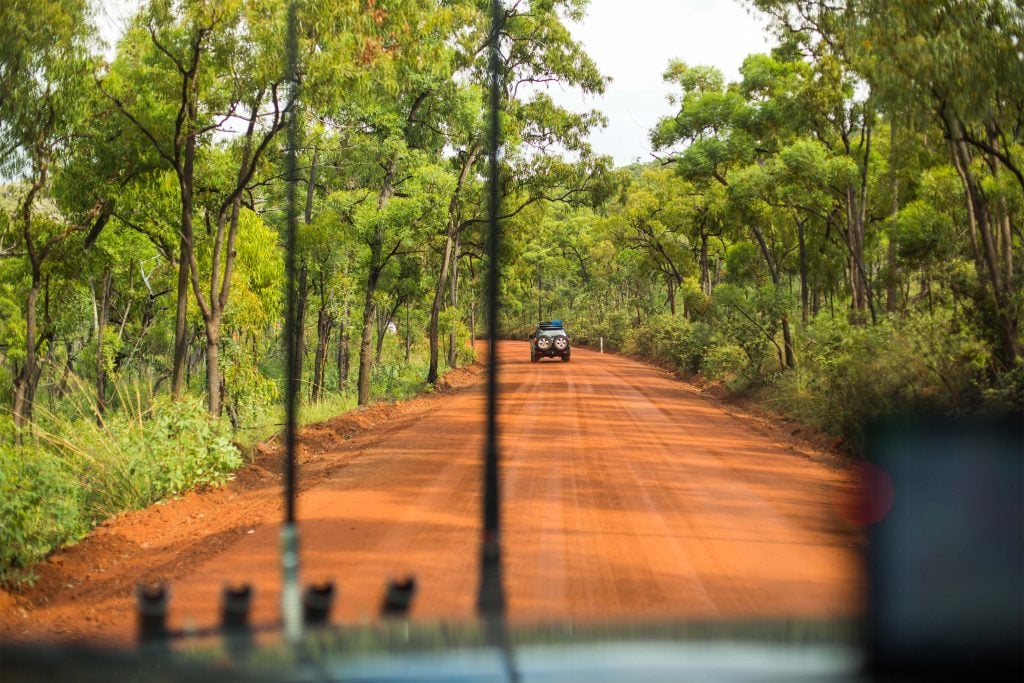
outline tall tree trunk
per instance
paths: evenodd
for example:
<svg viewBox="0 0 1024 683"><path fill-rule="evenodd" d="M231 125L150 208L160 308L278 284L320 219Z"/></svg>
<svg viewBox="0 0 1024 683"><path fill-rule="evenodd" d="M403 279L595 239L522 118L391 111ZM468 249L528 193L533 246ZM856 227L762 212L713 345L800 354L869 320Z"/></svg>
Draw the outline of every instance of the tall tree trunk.
<svg viewBox="0 0 1024 683"><path fill-rule="evenodd" d="M449 368L457 368L457 330L456 319L458 315L458 264L460 253L460 245L459 234L456 232L454 243L450 276L449 293L449 304L452 312L451 317L451 328L449 336L448 353L448 364Z"/></svg>
<svg viewBox="0 0 1024 683"><path fill-rule="evenodd" d="M374 297L378 276L371 268L371 273L368 279L364 301L362 323L362 332L359 351L359 365L357 391L358 395L357 401L360 406L367 405L370 400L370 386L373 344L373 326L375 314L375 304Z"/></svg>
<svg viewBox="0 0 1024 683"><path fill-rule="evenodd" d="M351 293L348 281L350 262L350 255L346 254L344 270L346 284L345 287L343 307L339 328L336 362L338 378L338 393L344 393L348 388L348 378L350 367L350 337Z"/></svg>
<svg viewBox="0 0 1024 683"><path fill-rule="evenodd" d="M384 238L383 227L379 222L370 243L370 256L364 302L359 360L358 389L358 406L367 405L371 398L370 383L373 360L373 327L376 310L375 305L375 295L381 273L386 263L383 252L383 244ZM378 210L383 210L394 194L394 182L397 169L397 159L392 157L388 163L378 200Z"/></svg>
<svg viewBox="0 0 1024 683"><path fill-rule="evenodd" d="M97 422L99 426L103 425L102 417L105 411L106 389L107 378L104 348L105 331L109 318L111 304L113 275L112 271L108 269L104 274L97 310L96 323L96 400Z"/></svg>
<svg viewBox="0 0 1024 683"><path fill-rule="evenodd" d="M389 327L390 320L387 316L385 312L378 307L376 313L376 331L374 351L374 364L379 365L382 359L382 352L384 339Z"/></svg>
<svg viewBox="0 0 1024 683"><path fill-rule="evenodd" d="M848 274L851 290L851 306L856 322L863 321L863 311L869 312L872 322L877 322L873 302L871 284L867 276L864 254L868 196L868 183L871 153L872 131L870 125L865 124L862 140L862 146L864 157L860 170L860 181L858 186L851 182L847 185L846 193L847 226L845 241L848 251ZM844 144L847 154L851 153L850 144L844 133Z"/></svg>
<svg viewBox="0 0 1024 683"><path fill-rule="evenodd" d="M318 403L321 399L324 389L329 342L334 325L334 318L323 302L318 312L317 326L318 340L314 363L313 382L311 390L311 400Z"/></svg>
<svg viewBox="0 0 1024 683"><path fill-rule="evenodd" d="M450 267L454 244L453 228L450 223L442 259L442 264L438 279L435 285L435 290L431 308L430 320L428 326L429 361L427 379L428 384L434 384L438 377L439 353L439 316L443 301L445 290L448 284L448 271Z"/></svg>
<svg viewBox="0 0 1024 683"><path fill-rule="evenodd" d="M429 360L427 378L427 383L434 384L438 376L439 352L439 315L444 299L445 289L448 285L449 273L456 250L456 240L460 225L459 216L461 191L481 151L480 146L474 146L470 150L462 166L449 206L445 245L441 267L435 287L428 330Z"/></svg>
<svg viewBox="0 0 1024 683"><path fill-rule="evenodd" d="M712 292L712 282L709 263L708 235L701 229L700 240L700 267L701 287L702 291L705 296L711 296Z"/></svg>
<svg viewBox="0 0 1024 683"><path fill-rule="evenodd" d="M177 170L181 203L179 257L179 267L177 289L175 334L171 392L173 400L177 401L183 397L186 383L185 370L188 348L188 292L193 254L193 191L196 144L195 136L188 135L184 146L183 163ZM197 106L193 102L190 106L191 121L197 114Z"/></svg>
<svg viewBox="0 0 1024 683"><path fill-rule="evenodd" d="M798 219L796 220L798 231L799 269L800 281L801 313L801 320L805 325L808 321L809 313L808 265L807 260L805 237L805 232L806 220Z"/></svg>
<svg viewBox="0 0 1024 683"><path fill-rule="evenodd" d="M67 394L70 379L73 372L76 353L75 345L71 339L65 338L64 342L65 354L65 359L60 382L56 391L56 399L60 400Z"/></svg>
<svg viewBox="0 0 1024 683"><path fill-rule="evenodd" d="M223 384L219 366L219 349L221 329L221 315L216 315L209 320L205 321L207 374L208 406L210 414L219 417L221 413Z"/></svg>
<svg viewBox="0 0 1024 683"><path fill-rule="evenodd" d="M769 271L773 283L776 288L781 287L781 280L778 268L762 232L758 226L752 222L749 227L754 234ZM781 317L781 326L784 338L785 366L792 369L796 367L794 347L788 318L788 314L783 313Z"/></svg>
<svg viewBox="0 0 1024 683"><path fill-rule="evenodd" d="M407 300L406 305L405 338L405 352L404 359L406 364L410 363L411 353L411 346L412 342L411 337L411 310L410 312L411 305Z"/></svg>
<svg viewBox="0 0 1024 683"><path fill-rule="evenodd" d="M350 368L350 327L347 320L347 314L339 326L338 343L336 353L336 362L338 378L338 389L340 393L347 391L348 385L348 376Z"/></svg>
<svg viewBox="0 0 1024 683"><path fill-rule="evenodd" d="M309 292L308 279L308 264L302 263L299 269L296 297L296 319L295 323L296 339L295 367L293 369L293 377L301 378L305 352L305 323Z"/></svg>
<svg viewBox="0 0 1024 683"><path fill-rule="evenodd" d="M379 222L370 243L370 255L364 304L362 337L360 347L358 386L358 405L367 405L371 398L370 385L373 337L372 330L375 310L374 297L382 271L392 254L384 255L383 243L384 239L383 226ZM384 176L378 199L378 210L383 210L395 192L394 184L398 167L398 158L394 154L386 163ZM417 113L431 93L423 90L415 99L410 107L405 123L403 135L407 141L416 120Z"/></svg>
<svg viewBox="0 0 1024 683"><path fill-rule="evenodd" d="M860 220L861 211L855 187L851 184L847 189L847 228L846 241L848 248L848 261L847 272L851 295L851 309L855 312L865 312L868 306L865 280L861 275L863 271L863 253L864 241L863 226Z"/></svg>
<svg viewBox="0 0 1024 683"><path fill-rule="evenodd" d="M896 312L899 307L898 297L900 276L898 270L897 255L895 241L890 237L887 250L886 303L886 311L891 314ZM900 209L899 185L897 172L896 149L897 138L895 121L890 121L890 164L891 184L890 189L892 196L891 216L895 216Z"/></svg>
<svg viewBox="0 0 1024 683"><path fill-rule="evenodd" d="M796 367L796 363L794 350L795 349L787 313L783 313L781 317L781 327L783 336L785 355L785 363L786 367L791 369Z"/></svg>
<svg viewBox="0 0 1024 683"><path fill-rule="evenodd" d="M261 93L252 104L233 190L225 199L218 210L216 232L212 244L208 296L205 300L199 278L200 274L193 247L190 238L190 275L196 300L204 320L207 339L207 383L210 413L220 417L223 400L222 393L224 384L219 369L219 346L224 312L228 305L236 255L235 246L239 229L242 195L255 170L256 162L284 119L275 101L275 109L270 128L264 132L261 142L254 150L253 141L260 115Z"/></svg>
<svg viewBox="0 0 1024 683"><path fill-rule="evenodd" d="M180 400L184 394L186 383L186 365L188 349L188 320L189 268L188 249L186 241L182 236L179 246L178 276L176 294L176 309L175 328L171 385L171 392L173 400Z"/></svg>
<svg viewBox="0 0 1024 683"><path fill-rule="evenodd" d="M1013 280L1014 273L1011 216L1006 197L1001 195L998 200L993 221L996 227L994 231L997 245L996 250L999 255L999 265L1003 281L1008 288ZM989 146L993 149L998 149L1000 143L997 129L994 123L990 122L986 127L986 131ZM997 178L1000 174L1000 163L994 155L990 153L985 156L993 178Z"/></svg>
<svg viewBox="0 0 1024 683"><path fill-rule="evenodd" d="M991 223L992 218L987 199L970 167L970 153L965 142L961 139L954 138L951 143L953 150L954 165L965 187L969 231L979 277L986 274L989 285L989 293L997 322L997 334L999 341L999 357L1006 367L1012 367L1021 356L1021 348L1019 336L1019 321L1012 309L1001 270Z"/></svg>
<svg viewBox="0 0 1024 683"><path fill-rule="evenodd" d="M21 429L32 420L34 390L33 385L33 378L37 376L37 347L36 340L38 329L37 310L40 287L40 280L37 268L33 268L32 282L26 300L25 318L26 322L25 335L25 347L26 357L14 381L13 418L15 428Z"/></svg>

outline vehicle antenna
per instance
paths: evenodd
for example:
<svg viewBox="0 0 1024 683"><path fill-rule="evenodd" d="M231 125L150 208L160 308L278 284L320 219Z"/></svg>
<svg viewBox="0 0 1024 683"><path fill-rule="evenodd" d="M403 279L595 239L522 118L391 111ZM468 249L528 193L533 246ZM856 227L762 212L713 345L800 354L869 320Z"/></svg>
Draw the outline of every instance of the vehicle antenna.
<svg viewBox="0 0 1024 683"><path fill-rule="evenodd" d="M286 45L286 80L289 85L287 148L285 163L286 188L286 276L287 284L286 317L284 333L286 368L285 412L285 517L281 537L282 586L281 595L281 609L285 638L294 643L302 638L302 613L299 578L298 534L295 511L296 483L296 445L298 410L298 391L301 378L301 366L297 358L298 349L297 336L300 332L296 325L297 296L295 277L297 271L296 256L297 211L296 198L298 130L299 116L298 106L299 92L298 72L297 1L291 0L288 7Z"/></svg>
<svg viewBox="0 0 1024 683"><path fill-rule="evenodd" d="M500 618L504 614L505 600L501 569L499 464L498 428L497 421L498 366L497 360L500 223L499 219L500 199L498 155L500 142L500 102L502 85L500 39L504 16L500 0L492 0L492 9L489 60L488 202L487 271L487 304L488 362L486 432L484 459L483 524L480 581L477 604L478 612L486 619Z"/></svg>
<svg viewBox="0 0 1024 683"><path fill-rule="evenodd" d="M488 212L486 306L488 345L487 405L484 462L483 520L480 581L477 599L478 614L482 617L488 638L502 653L507 681L517 683L520 679L505 620L505 593L503 584L500 533L500 459L497 417L498 399L498 326L500 259L500 196L498 155L500 150L500 110L503 81L500 38L506 17L500 0L492 0L489 55L489 107L487 204Z"/></svg>

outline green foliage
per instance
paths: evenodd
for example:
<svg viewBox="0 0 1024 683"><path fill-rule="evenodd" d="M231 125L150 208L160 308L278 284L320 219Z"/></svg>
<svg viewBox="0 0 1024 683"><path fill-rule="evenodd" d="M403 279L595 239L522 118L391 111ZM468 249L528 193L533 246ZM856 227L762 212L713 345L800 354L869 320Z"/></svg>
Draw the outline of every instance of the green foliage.
<svg viewBox="0 0 1024 683"><path fill-rule="evenodd" d="M43 558L53 549L84 534L89 528L87 517L83 513L83 492L79 483L57 455L48 451L16 446L0 445L0 584L15 584L33 579L29 568Z"/></svg>
<svg viewBox="0 0 1024 683"><path fill-rule="evenodd" d="M739 377L746 373L749 367L749 360L745 349L736 344L726 343L710 348L701 364L702 373L709 379L724 381L728 386Z"/></svg>
<svg viewBox="0 0 1024 683"><path fill-rule="evenodd" d="M267 376L261 371L259 366L251 361L249 350L242 344L230 339L225 341L222 357L224 380L226 388L224 399L225 409L237 423L235 428L250 427L267 419L280 397L279 384L272 378ZM249 343L250 347L258 345L258 339L251 338Z"/></svg>
<svg viewBox="0 0 1024 683"><path fill-rule="evenodd" d="M476 359L476 355L474 347L469 337L469 328L460 318L447 315L447 323L443 316L441 320L442 339L446 339L454 328L456 340L456 361L459 367L461 367L472 364Z"/></svg>
<svg viewBox="0 0 1024 683"><path fill-rule="evenodd" d="M1000 376L993 386L985 389L986 403L996 410L1019 414L1024 412L1024 363L1020 363L1013 368Z"/></svg>
<svg viewBox="0 0 1024 683"><path fill-rule="evenodd" d="M797 370L782 377L771 393L778 405L801 420L848 438L855 447L859 446L864 427L874 418L893 413L925 412L954 415L970 412L979 404L989 358L984 346L967 328L959 327L946 314L916 316L908 321L888 321L876 326L855 326L842 319L819 318L805 330L800 365Z"/></svg>
<svg viewBox="0 0 1024 683"><path fill-rule="evenodd" d="M387 334L385 340L381 362L373 367L371 377L372 390L374 395L385 400L406 400L421 392L426 386L426 361L419 352L408 363L405 362L401 335Z"/></svg>
<svg viewBox="0 0 1024 683"><path fill-rule="evenodd" d="M59 454L65 466L75 473L84 488L83 511L90 522L95 523L124 510L140 508L198 487L223 485L241 464L241 457L231 441L230 430L223 421L209 416L200 399L187 398L177 402L158 397L151 405L135 405L134 410L121 412L100 425L87 419L70 420L54 418L40 432L40 440L45 447Z"/></svg>
<svg viewBox="0 0 1024 683"><path fill-rule="evenodd" d="M624 349L628 352L673 364L681 373L694 374L705 370L706 356L722 341L714 335L713 327L702 321L693 322L680 315L674 316L663 314L651 319L639 327L627 330L625 337Z"/></svg>
<svg viewBox="0 0 1024 683"><path fill-rule="evenodd" d="M0 583L16 583L32 579L30 567L54 549L81 537L98 523L122 511L141 508L194 489L225 484L242 462L238 451L232 443L230 429L221 421L210 417L202 401L193 397L174 403L163 397L146 403L138 391L133 409L121 411L99 426L91 416L67 417L51 413L43 414L36 426L37 442L23 446L0 445ZM132 398L121 396L122 405L131 404Z"/></svg>
<svg viewBox="0 0 1024 683"><path fill-rule="evenodd" d="M621 310L614 310L608 312L605 316L595 319L588 317L569 321L570 326L569 331L574 342L595 348L603 341L604 348L609 351L616 351L625 348L627 336L631 327L631 321L628 312ZM530 331L534 328L527 325Z"/></svg>

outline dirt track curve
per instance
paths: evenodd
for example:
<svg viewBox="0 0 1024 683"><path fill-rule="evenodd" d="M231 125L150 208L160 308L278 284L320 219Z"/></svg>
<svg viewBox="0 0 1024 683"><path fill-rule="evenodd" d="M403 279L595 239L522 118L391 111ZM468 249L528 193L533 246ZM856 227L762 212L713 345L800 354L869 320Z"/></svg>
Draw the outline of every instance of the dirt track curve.
<svg viewBox="0 0 1024 683"><path fill-rule="evenodd" d="M526 343L502 343L501 360L505 574L510 617L514 622L636 620L688 617L843 616L859 612L862 584L858 563L859 531L843 519L854 485L849 472L824 464L820 455L795 447L750 419L732 413L658 369L618 356L577 349L570 364L553 361L530 364ZM471 619L476 585L483 383L464 373L465 390L413 401L396 409L379 408L309 431L302 454L304 489L298 501L304 580L335 579L342 590L335 620L352 621L376 615L386 577L415 573L420 585L412 616L418 619ZM257 464L248 468L232 486L116 518L79 545L57 554L41 567L37 587L0 605L0 638L66 638L128 643L134 628L132 588L136 580L172 580L172 623L213 625L221 588L226 582L252 582L256 590L254 621L277 619L279 474Z"/></svg>

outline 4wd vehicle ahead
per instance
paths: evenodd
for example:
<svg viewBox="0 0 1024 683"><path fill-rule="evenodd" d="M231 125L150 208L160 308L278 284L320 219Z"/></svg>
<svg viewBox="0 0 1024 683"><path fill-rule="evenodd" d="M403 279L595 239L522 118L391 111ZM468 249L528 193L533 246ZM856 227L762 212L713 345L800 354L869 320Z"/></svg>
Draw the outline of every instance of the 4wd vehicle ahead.
<svg viewBox="0 0 1024 683"><path fill-rule="evenodd" d="M563 362L569 362L571 349L569 338L564 328L563 320L553 320L539 322L537 329L530 335L531 347L531 362L538 362L540 358L545 357L551 358L560 357Z"/></svg>

